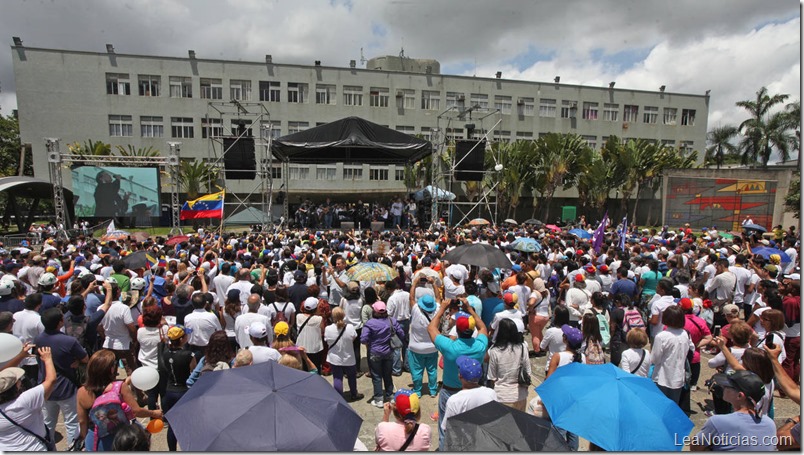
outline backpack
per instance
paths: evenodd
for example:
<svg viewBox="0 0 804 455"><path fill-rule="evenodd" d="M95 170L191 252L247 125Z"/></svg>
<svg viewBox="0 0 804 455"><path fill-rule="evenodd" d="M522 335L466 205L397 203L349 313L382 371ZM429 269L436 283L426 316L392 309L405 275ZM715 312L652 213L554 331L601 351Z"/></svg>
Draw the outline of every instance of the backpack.
<svg viewBox="0 0 804 455"><path fill-rule="evenodd" d="M114 381L112 389L96 398L89 412L89 417L95 427L94 432L95 450L97 450L98 440L107 436L115 434L120 428L131 424L131 420L135 417L133 411L129 405L123 401L121 390L124 381Z"/></svg>
<svg viewBox="0 0 804 455"><path fill-rule="evenodd" d="M587 344L585 352L584 352L586 361L584 362L589 365L601 365L606 363L606 361L602 346L598 342L590 340Z"/></svg>
<svg viewBox="0 0 804 455"><path fill-rule="evenodd" d="M65 315L64 322L64 333L75 338L79 343L87 352L90 356L94 351L94 342L91 350L86 337L86 329L88 318L83 314L77 316L69 312Z"/></svg>
<svg viewBox="0 0 804 455"><path fill-rule="evenodd" d="M286 316L285 311L287 307L288 303L285 304L281 311L278 308L275 303L271 303L275 311L275 313L272 317L270 322L273 328L278 322L288 322Z"/></svg>
<svg viewBox="0 0 804 455"><path fill-rule="evenodd" d="M602 343L603 347L607 347L609 345L611 338L609 323L606 319L604 314L599 312L592 308L593 312L597 318L599 323L599 329L602 339Z"/></svg>
<svg viewBox="0 0 804 455"><path fill-rule="evenodd" d="M635 309L631 310L626 310L624 317L624 328L626 332L634 328L646 328L645 322L640 312Z"/></svg>

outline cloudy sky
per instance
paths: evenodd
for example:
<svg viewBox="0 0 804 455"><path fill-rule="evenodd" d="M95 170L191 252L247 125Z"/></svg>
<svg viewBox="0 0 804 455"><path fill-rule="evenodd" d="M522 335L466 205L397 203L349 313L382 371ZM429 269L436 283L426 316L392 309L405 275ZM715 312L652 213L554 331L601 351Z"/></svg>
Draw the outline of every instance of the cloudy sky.
<svg viewBox="0 0 804 455"><path fill-rule="evenodd" d="M16 107L10 47L12 35L21 37L25 46L95 51L105 51L105 43L113 43L117 52L186 57L188 49L194 49L199 57L259 61L271 53L275 63L311 64L315 59L332 66L347 66L350 59L360 60L361 47L366 58L403 52L413 58L439 59L444 73L490 77L502 70L503 78L549 81L559 74L562 82L603 87L616 80L616 88L656 90L664 84L669 92L702 93L712 90L708 128L744 120L746 114L733 103L753 97L758 88L766 85L771 93L786 93L796 100L801 98L801 28L799 3L788 0L761 1L751 0L537 0L329 0L154 0L104 1L4 0L0 23L7 46L0 50L0 112L7 115Z"/></svg>

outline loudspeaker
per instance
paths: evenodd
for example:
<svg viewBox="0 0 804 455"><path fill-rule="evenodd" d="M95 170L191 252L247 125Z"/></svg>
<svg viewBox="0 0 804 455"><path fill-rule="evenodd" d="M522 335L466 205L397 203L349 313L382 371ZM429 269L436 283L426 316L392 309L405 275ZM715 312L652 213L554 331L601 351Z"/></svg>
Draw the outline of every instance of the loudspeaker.
<svg viewBox="0 0 804 455"><path fill-rule="evenodd" d="M483 177L485 148L486 144L485 140L481 141L467 140L458 140L455 147L456 153L456 164L455 180L460 181L481 181Z"/></svg>
<svg viewBox="0 0 804 455"><path fill-rule="evenodd" d="M223 138L223 144L225 153L224 158L225 175L227 179L253 180L256 176L256 168L255 145L253 138L244 137L239 139L235 138Z"/></svg>

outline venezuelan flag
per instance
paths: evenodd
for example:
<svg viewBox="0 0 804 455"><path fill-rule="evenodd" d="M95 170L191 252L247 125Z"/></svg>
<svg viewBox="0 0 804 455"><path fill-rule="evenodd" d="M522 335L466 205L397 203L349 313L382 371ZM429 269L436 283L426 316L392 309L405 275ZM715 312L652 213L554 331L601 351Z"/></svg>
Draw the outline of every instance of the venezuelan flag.
<svg viewBox="0 0 804 455"><path fill-rule="evenodd" d="M180 212L180 220L205 218L222 219L223 213L224 191L207 195L194 200L185 202Z"/></svg>

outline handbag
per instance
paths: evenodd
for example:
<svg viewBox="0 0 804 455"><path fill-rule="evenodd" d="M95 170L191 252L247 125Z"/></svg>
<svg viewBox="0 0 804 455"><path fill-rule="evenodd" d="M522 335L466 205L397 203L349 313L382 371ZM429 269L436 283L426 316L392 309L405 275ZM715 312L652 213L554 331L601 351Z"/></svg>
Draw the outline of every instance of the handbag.
<svg viewBox="0 0 804 455"><path fill-rule="evenodd" d="M391 331L390 346L393 350L402 348L403 347L403 343L402 342L396 334L393 328L393 326L390 317L388 317L389 326Z"/></svg>
<svg viewBox="0 0 804 455"><path fill-rule="evenodd" d="M56 445L50 433L50 431L46 424L45 427L45 435L44 437L37 434L13 420L6 414L0 409L0 415L1 415L14 425L18 427L27 433L33 436L46 446L47 451L56 451Z"/></svg>
<svg viewBox="0 0 804 455"><path fill-rule="evenodd" d="M518 385L527 387L531 385L532 383L530 375L525 367L524 360L523 361L524 353L524 346L522 346L521 349L519 368L518 375Z"/></svg>

